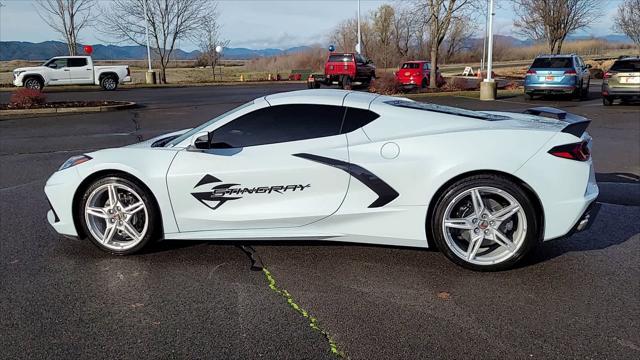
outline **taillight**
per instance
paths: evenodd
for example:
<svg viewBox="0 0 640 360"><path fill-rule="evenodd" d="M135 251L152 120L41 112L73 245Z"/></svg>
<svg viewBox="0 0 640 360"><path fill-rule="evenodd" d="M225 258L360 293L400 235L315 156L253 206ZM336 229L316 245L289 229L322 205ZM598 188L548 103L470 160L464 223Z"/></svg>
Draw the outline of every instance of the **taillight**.
<svg viewBox="0 0 640 360"><path fill-rule="evenodd" d="M557 146L548 151L550 154L558 157L580 161L585 161L589 160L590 156L590 152L587 141L582 141L582 142L563 145Z"/></svg>
<svg viewBox="0 0 640 360"><path fill-rule="evenodd" d="M577 75L576 71L574 70L566 70L564 73L564 75Z"/></svg>
<svg viewBox="0 0 640 360"><path fill-rule="evenodd" d="M615 75L615 73L608 71L603 75L603 79L608 79Z"/></svg>
<svg viewBox="0 0 640 360"><path fill-rule="evenodd" d="M130 76L130 68L128 67L126 67L127 72L127 76Z"/></svg>
<svg viewBox="0 0 640 360"><path fill-rule="evenodd" d="M531 69L527 71L527 75L534 75L538 73L534 70Z"/></svg>

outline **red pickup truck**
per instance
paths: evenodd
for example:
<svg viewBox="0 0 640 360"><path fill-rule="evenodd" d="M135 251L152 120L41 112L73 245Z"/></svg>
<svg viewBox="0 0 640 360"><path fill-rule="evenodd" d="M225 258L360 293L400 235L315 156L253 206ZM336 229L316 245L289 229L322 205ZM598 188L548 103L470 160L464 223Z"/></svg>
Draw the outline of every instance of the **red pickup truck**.
<svg viewBox="0 0 640 360"><path fill-rule="evenodd" d="M322 85L330 86L337 85L346 90L350 90L353 85L362 85L369 84L375 77L375 67L372 62L360 54L348 53L330 53L325 64L324 74L313 74L308 77L308 88L318 88Z"/></svg>
<svg viewBox="0 0 640 360"><path fill-rule="evenodd" d="M425 88L429 85L431 69L431 64L427 61L407 61L401 65L399 70L396 73L396 79L404 88ZM437 74L436 82L438 87L442 86L445 82L439 70L435 73Z"/></svg>

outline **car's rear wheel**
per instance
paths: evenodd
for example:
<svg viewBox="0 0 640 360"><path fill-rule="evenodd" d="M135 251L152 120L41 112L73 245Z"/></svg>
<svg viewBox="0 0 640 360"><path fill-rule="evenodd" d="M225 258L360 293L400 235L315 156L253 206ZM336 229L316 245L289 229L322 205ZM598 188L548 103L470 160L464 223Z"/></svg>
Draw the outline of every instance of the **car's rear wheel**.
<svg viewBox="0 0 640 360"><path fill-rule="evenodd" d="M104 90L111 91L116 90L118 85L118 81L116 77L112 75L108 75L104 77L103 77L101 81L100 80L100 85Z"/></svg>
<svg viewBox="0 0 640 360"><path fill-rule="evenodd" d="M605 106L609 106L613 105L614 98L607 96L603 96L603 105Z"/></svg>
<svg viewBox="0 0 640 360"><path fill-rule="evenodd" d="M24 82L24 87L28 89L38 90L42 90L44 84L43 84L41 80L36 77L29 77L31 78L27 78Z"/></svg>
<svg viewBox="0 0 640 360"><path fill-rule="evenodd" d="M588 99L589 96L590 80L589 80L586 85L587 86L582 89L581 98L584 99Z"/></svg>
<svg viewBox="0 0 640 360"><path fill-rule="evenodd" d="M81 200L78 217L84 232L95 245L107 252L119 255L126 255L134 253L140 250L151 240L155 237L157 226L159 219L153 199L147 191L131 180L115 176L101 178L86 189Z"/></svg>
<svg viewBox="0 0 640 360"><path fill-rule="evenodd" d="M438 200L432 217L431 228L436 245L452 261L464 267L479 271L496 271L510 268L531 251L538 243L540 238L538 221L532 201L521 186L504 177L495 175L478 175L458 181L447 188Z"/></svg>
<svg viewBox="0 0 640 360"><path fill-rule="evenodd" d="M352 82L350 77L348 76L344 76L342 80L342 89L347 90L351 90L352 88Z"/></svg>

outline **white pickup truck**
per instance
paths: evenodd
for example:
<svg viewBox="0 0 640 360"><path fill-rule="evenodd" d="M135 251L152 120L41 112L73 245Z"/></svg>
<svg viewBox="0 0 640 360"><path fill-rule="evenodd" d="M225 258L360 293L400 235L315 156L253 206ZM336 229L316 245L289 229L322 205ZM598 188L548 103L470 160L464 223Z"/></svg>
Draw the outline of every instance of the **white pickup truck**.
<svg viewBox="0 0 640 360"><path fill-rule="evenodd" d="M105 90L111 91L116 89L118 85L127 82L131 82L130 70L128 65L104 66L94 66L91 56L66 56L52 58L40 66L18 68L13 71L14 80L13 84L18 87L22 87L40 90L45 86L70 85L99 85Z"/></svg>

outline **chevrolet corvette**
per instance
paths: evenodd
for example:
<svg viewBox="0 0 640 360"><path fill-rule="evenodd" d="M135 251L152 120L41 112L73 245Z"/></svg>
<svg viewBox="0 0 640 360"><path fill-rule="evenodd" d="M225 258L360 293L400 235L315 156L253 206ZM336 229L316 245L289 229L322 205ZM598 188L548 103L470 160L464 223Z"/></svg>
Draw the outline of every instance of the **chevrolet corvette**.
<svg viewBox="0 0 640 360"><path fill-rule="evenodd" d="M193 129L178 131L125 147L100 150L69 158L48 180L44 190L52 208L47 215L49 224L61 235L88 239L101 249L118 256L135 253L154 240L298 240L337 241L412 247L436 247L452 261L471 270L490 271L512 268L542 242L567 236L588 226L595 215L598 191L591 156L592 140L586 130L590 120L553 108L531 108L522 113L468 110L367 93L337 90L304 90L265 96L237 107Z"/></svg>

